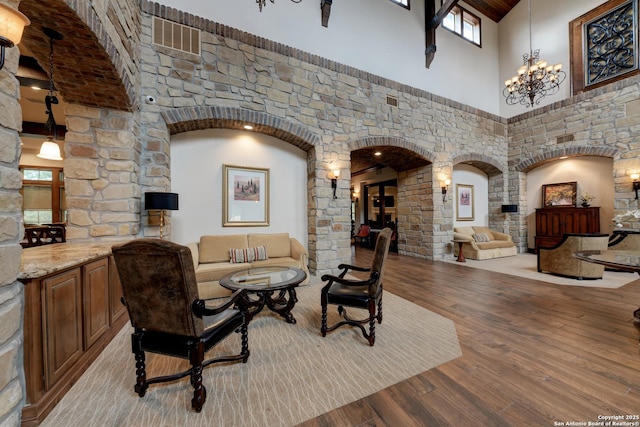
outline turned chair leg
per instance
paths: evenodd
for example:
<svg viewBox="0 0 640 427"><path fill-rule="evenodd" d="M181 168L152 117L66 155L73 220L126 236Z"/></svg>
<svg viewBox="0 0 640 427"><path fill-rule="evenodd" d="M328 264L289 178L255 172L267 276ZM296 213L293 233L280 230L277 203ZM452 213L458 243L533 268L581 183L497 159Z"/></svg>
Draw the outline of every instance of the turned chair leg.
<svg viewBox="0 0 640 427"><path fill-rule="evenodd" d="M191 361L192 366L191 373L191 383L194 389L193 399L191 400L192 408L197 412L201 412L203 406L206 400L206 389L202 383L202 371L203 369L202 364L204 357L204 344L200 342L195 345L192 352Z"/></svg>
<svg viewBox="0 0 640 427"><path fill-rule="evenodd" d="M323 294L321 297L321 305L322 309L321 320L321 333L323 337L325 337L327 332L327 296Z"/></svg>
<svg viewBox="0 0 640 427"><path fill-rule="evenodd" d="M140 396L138 397L144 397L145 394L148 387L146 380L146 374L145 355L143 351L135 351L136 369L136 383L134 387L134 391Z"/></svg>

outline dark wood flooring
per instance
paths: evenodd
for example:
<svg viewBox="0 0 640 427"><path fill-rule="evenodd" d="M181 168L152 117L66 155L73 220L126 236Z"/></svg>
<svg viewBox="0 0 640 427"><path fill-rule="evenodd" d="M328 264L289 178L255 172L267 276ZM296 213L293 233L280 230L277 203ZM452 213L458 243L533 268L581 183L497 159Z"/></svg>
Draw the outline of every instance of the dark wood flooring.
<svg viewBox="0 0 640 427"><path fill-rule="evenodd" d="M602 417L617 415L629 418L620 420L640 425L640 361L639 332L633 324L633 312L640 304L640 279L618 289L561 286L447 263L430 261L389 253L384 282L386 290L455 321L463 356L459 358L302 424L306 427L331 426L554 426L603 421ZM357 265L370 265L372 250L356 248L352 262ZM377 340L384 340L384 322L376 330Z"/></svg>

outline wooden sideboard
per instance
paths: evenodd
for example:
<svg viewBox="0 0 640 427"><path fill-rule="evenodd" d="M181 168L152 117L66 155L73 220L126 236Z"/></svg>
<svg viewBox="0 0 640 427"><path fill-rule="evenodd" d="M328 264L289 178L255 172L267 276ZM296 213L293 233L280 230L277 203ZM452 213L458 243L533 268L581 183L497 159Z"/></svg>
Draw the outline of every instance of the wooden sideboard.
<svg viewBox="0 0 640 427"><path fill-rule="evenodd" d="M111 244L101 245L61 243L24 249L21 273L18 278L25 286L24 337L24 365L26 389L26 402L22 412L22 426L37 426L53 408L125 324L128 320L125 307L121 303L122 290L110 249Z"/></svg>
<svg viewBox="0 0 640 427"><path fill-rule="evenodd" d="M561 242L563 235L567 233L600 233L600 226L599 207L552 207L536 209L535 218L536 225L535 244L535 251L539 246L547 247L551 247Z"/></svg>

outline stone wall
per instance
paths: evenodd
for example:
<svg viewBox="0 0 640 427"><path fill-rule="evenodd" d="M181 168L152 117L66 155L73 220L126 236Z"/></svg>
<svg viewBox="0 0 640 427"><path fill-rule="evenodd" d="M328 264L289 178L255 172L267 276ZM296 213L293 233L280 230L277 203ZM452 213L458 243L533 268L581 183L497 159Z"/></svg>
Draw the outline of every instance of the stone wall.
<svg viewBox="0 0 640 427"><path fill-rule="evenodd" d="M639 207L632 188L631 172L640 172L640 78L636 76L582 94L573 98L509 119L508 130L510 140L509 153L510 187L513 195L522 206L522 211L526 212L526 201L522 196L526 194L526 172L546 162L565 156L599 156L612 158L615 189L614 207L617 213ZM627 226L638 228L638 222Z"/></svg>
<svg viewBox="0 0 640 427"><path fill-rule="evenodd" d="M19 85L15 75L18 66L19 52L17 48L6 49L6 58L4 66L0 71L0 147L0 425L19 425L21 407L24 401L24 376L22 366L22 350L23 336L22 327L23 287L16 279L19 271L22 248L19 243L22 235L22 198L19 191L22 186L22 178L18 168L20 153L20 141L18 133L22 126L22 114L18 103L19 93ZM14 8L18 7L18 1L4 2Z"/></svg>
<svg viewBox="0 0 640 427"><path fill-rule="evenodd" d="M141 159L141 191L154 186L153 177L169 174L170 164L152 160L168 150L170 135L178 129L194 130L209 127L230 127L245 122L261 125L256 131L287 139L292 132L282 134L282 130L304 129L292 139L306 144L309 157L314 159L309 164L309 246L312 270L321 273L349 260L349 175L351 150L362 147L359 141L377 140L386 146L385 138L432 161L432 167L403 176L399 182L408 187L399 191L409 196L405 210L406 223L400 225L401 239L400 252L408 255L437 258L446 253L452 224L451 203L442 206L438 176L444 171L451 175L456 157L471 154L476 166L487 160L502 173L507 173L507 140L504 130L505 120L417 89L219 24L150 2L141 1L141 95L153 95L158 104L141 106L141 140L144 148ZM153 15L201 29L202 55L198 56L152 45L151 28ZM338 181L339 199L333 200L328 173L336 164L343 172ZM160 118L179 116L182 123L173 122L169 133ZM387 95L398 99L398 107L387 105ZM494 198L501 204L506 195L498 190ZM222 112L229 110L235 111L232 123Z"/></svg>

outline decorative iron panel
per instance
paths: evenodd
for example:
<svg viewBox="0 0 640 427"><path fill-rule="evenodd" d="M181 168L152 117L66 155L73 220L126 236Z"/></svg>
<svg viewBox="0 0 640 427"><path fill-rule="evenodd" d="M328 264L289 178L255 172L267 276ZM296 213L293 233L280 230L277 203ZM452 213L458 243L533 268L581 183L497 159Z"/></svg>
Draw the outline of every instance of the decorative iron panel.
<svg viewBox="0 0 640 427"><path fill-rule="evenodd" d="M585 86L600 83L634 70L638 68L637 0L631 0L589 22L584 27L585 77Z"/></svg>

